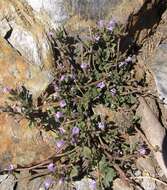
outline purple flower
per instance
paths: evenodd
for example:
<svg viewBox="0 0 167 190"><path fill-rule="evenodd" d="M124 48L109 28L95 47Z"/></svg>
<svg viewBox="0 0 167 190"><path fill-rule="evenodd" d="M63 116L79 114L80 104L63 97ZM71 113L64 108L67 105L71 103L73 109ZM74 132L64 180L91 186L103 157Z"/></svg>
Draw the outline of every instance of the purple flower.
<svg viewBox="0 0 167 190"><path fill-rule="evenodd" d="M87 69L89 65L85 63L82 63L81 66L82 69Z"/></svg>
<svg viewBox="0 0 167 190"><path fill-rule="evenodd" d="M62 177L60 180L59 178L58 184L60 185L64 183L64 179Z"/></svg>
<svg viewBox="0 0 167 190"><path fill-rule="evenodd" d="M22 110L19 106L15 105L13 105L12 108L14 112L21 113L22 111Z"/></svg>
<svg viewBox="0 0 167 190"><path fill-rule="evenodd" d="M10 93L12 89L9 87L4 87L2 90L3 93Z"/></svg>
<svg viewBox="0 0 167 190"><path fill-rule="evenodd" d="M127 60L126 58L125 61L128 62L132 62L132 57L128 56Z"/></svg>
<svg viewBox="0 0 167 190"><path fill-rule="evenodd" d="M59 119L63 117L63 113L59 111L55 113L56 120L57 119Z"/></svg>
<svg viewBox="0 0 167 190"><path fill-rule="evenodd" d="M99 20L98 23L98 27L101 28L105 27L105 23L106 25L105 20Z"/></svg>
<svg viewBox="0 0 167 190"><path fill-rule="evenodd" d="M89 183L89 186L90 190L96 190L96 181L95 180L91 180Z"/></svg>
<svg viewBox="0 0 167 190"><path fill-rule="evenodd" d="M100 40L100 36L99 35L95 35L94 38L95 41L99 41Z"/></svg>
<svg viewBox="0 0 167 190"><path fill-rule="evenodd" d="M102 130L106 129L105 128L105 127L104 123L100 122L98 124L98 128Z"/></svg>
<svg viewBox="0 0 167 190"><path fill-rule="evenodd" d="M105 87L105 83L103 81L97 84L98 89L99 88L103 89Z"/></svg>
<svg viewBox="0 0 167 190"><path fill-rule="evenodd" d="M115 28L116 24L115 20L111 20L108 25L107 28L110 32L111 31Z"/></svg>
<svg viewBox="0 0 167 190"><path fill-rule="evenodd" d="M59 103L60 107L63 108L67 105L65 100L61 100Z"/></svg>
<svg viewBox="0 0 167 190"><path fill-rule="evenodd" d="M66 78L65 74L64 76L63 74L60 79L60 81L64 81Z"/></svg>
<svg viewBox="0 0 167 190"><path fill-rule="evenodd" d="M72 130L72 136L75 136L79 134L80 130L78 127L73 127Z"/></svg>
<svg viewBox="0 0 167 190"><path fill-rule="evenodd" d="M113 88L110 90L112 96L115 96L117 91L115 90L117 89Z"/></svg>
<svg viewBox="0 0 167 190"><path fill-rule="evenodd" d="M148 151L146 147L145 146L141 146L138 150L139 154L144 156L145 155L149 154L148 153Z"/></svg>
<svg viewBox="0 0 167 190"><path fill-rule="evenodd" d="M14 170L15 168L13 164L9 164L9 166L7 168L8 171L10 172Z"/></svg>
<svg viewBox="0 0 167 190"><path fill-rule="evenodd" d="M59 91L59 88L55 82L53 84L54 91L57 92Z"/></svg>
<svg viewBox="0 0 167 190"><path fill-rule="evenodd" d="M52 37L54 35L53 32L49 32L48 35Z"/></svg>
<svg viewBox="0 0 167 190"><path fill-rule="evenodd" d="M65 141L61 140L60 140L56 142L56 147L60 149L60 147L61 149L63 145L64 147Z"/></svg>
<svg viewBox="0 0 167 190"><path fill-rule="evenodd" d="M56 168L54 164L52 163L50 163L47 167L50 172L55 172Z"/></svg>
<svg viewBox="0 0 167 190"><path fill-rule="evenodd" d="M48 190L53 184L53 180L50 178L49 178L45 180L44 183L45 190Z"/></svg>
<svg viewBox="0 0 167 190"><path fill-rule="evenodd" d="M59 127L59 131L62 135L63 134L67 131L62 127Z"/></svg>

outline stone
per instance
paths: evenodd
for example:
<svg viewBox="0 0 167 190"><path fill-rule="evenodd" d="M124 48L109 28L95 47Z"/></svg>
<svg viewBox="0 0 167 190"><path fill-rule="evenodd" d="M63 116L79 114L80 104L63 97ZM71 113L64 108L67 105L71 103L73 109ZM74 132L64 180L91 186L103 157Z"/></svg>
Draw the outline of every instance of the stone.
<svg viewBox="0 0 167 190"><path fill-rule="evenodd" d="M79 181L76 181L74 185L77 190L93 190L91 189L96 190L97 189L94 185L94 189L91 184L94 184L94 180L93 180L89 178L86 178L85 176L85 178Z"/></svg>
<svg viewBox="0 0 167 190"><path fill-rule="evenodd" d="M137 168L141 170L142 171L147 172L145 173L149 173L149 175L154 177L156 173L153 161L149 158L145 158L141 157L136 160L136 164Z"/></svg>
<svg viewBox="0 0 167 190"><path fill-rule="evenodd" d="M104 1L96 0L76 0L70 0L72 1L66 0L41 0L37 1L31 0L24 0L37 12L41 14L39 15L45 15L45 19L47 17L49 21L53 27L55 29L63 24L71 23L69 22L73 21L73 18L79 17L86 20L92 20L96 21L100 19L108 19L112 16L117 20L123 23L128 20L130 13L135 12L140 8L143 3L143 0L133 0L135 1L127 0L102 0Z"/></svg>
<svg viewBox="0 0 167 190"><path fill-rule="evenodd" d="M53 78L52 75L54 64L54 58L51 44L48 36L48 32L42 23L35 16L31 7L27 5L21 1L16 1L0 0L0 26L4 25L0 29L0 36L4 38L9 47L7 48L11 50L11 52L5 52L11 55L12 50L15 55L14 50L18 52L23 59L27 61L19 67L27 67L26 71L24 71L24 75L29 79L35 80L33 84L38 81L39 77L43 81L43 85L40 86L40 90L37 89L36 96L40 94L48 85ZM20 77L19 73L18 69L13 69L17 67L13 63L8 69L12 70L10 72L17 77ZM33 92L37 86L30 84ZM22 82L21 77L19 82ZM3 46L0 48L2 49L5 47ZM2 40L3 44L6 43ZM1 57L3 58L2 52ZM10 60L8 58L8 63ZM12 58L13 62L15 62Z"/></svg>
<svg viewBox="0 0 167 190"><path fill-rule="evenodd" d="M37 128L32 128L28 127L29 121L23 118L14 118L6 113L1 113L0 116L0 144L2 145L0 151L0 164L1 168L0 169L3 170L8 168L11 163L15 166L20 165L18 166L26 167L34 165L40 163L45 160L56 154L55 147L55 142L53 137L46 132L42 131Z"/></svg>
<svg viewBox="0 0 167 190"><path fill-rule="evenodd" d="M113 183L113 188L112 186L113 190L123 190L121 189L126 190L132 190L135 188L127 186L128 185L124 183L123 180L122 180L119 178L118 178L114 180Z"/></svg>
<svg viewBox="0 0 167 190"><path fill-rule="evenodd" d="M154 57L154 60L151 66L153 73L154 78L156 83L156 85L159 95L160 99L164 101L165 104L167 104L167 82L166 78L167 70L167 45L165 42L164 44L160 44L158 47Z"/></svg>
<svg viewBox="0 0 167 190"><path fill-rule="evenodd" d="M13 190L16 183L15 181L15 177L12 175L7 175L7 176L0 184L0 189L3 190Z"/></svg>
<svg viewBox="0 0 167 190"><path fill-rule="evenodd" d="M46 88L51 81L52 79L52 75L50 71L50 69L43 67L45 68L40 68L40 66L31 63L24 59L24 57L19 54L16 50L12 48L8 42L4 39L0 37L0 89L0 97L1 107L3 103L4 104L5 100L3 98L7 99L7 95L5 94L3 90L5 87L9 87L14 89L18 86L24 86L32 93L34 97L38 97Z"/></svg>

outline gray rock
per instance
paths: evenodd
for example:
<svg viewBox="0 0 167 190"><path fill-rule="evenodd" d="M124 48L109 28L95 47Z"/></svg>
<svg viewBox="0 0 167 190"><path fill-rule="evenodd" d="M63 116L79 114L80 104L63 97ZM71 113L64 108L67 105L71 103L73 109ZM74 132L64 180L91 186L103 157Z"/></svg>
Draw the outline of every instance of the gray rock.
<svg viewBox="0 0 167 190"><path fill-rule="evenodd" d="M113 183L113 190L133 190L133 187L126 186L128 185L126 184L119 178L118 178L114 180Z"/></svg>
<svg viewBox="0 0 167 190"><path fill-rule="evenodd" d="M89 178L85 178L80 181L76 181L74 185L77 190L96 190L96 188L94 184L94 180L93 180Z"/></svg>
<svg viewBox="0 0 167 190"><path fill-rule="evenodd" d="M165 43L166 44L161 44L157 49L157 51L154 58L154 61L151 67L152 67L153 72L155 81L156 82L156 86L159 94L160 99L163 99L164 103L167 104L167 82L166 78L167 74L167 44Z"/></svg>
<svg viewBox="0 0 167 190"><path fill-rule="evenodd" d="M5 176L0 177L1 179L4 178L0 184L0 190L13 190L16 182L15 183L15 179L13 175L7 175L9 176L3 175Z"/></svg>

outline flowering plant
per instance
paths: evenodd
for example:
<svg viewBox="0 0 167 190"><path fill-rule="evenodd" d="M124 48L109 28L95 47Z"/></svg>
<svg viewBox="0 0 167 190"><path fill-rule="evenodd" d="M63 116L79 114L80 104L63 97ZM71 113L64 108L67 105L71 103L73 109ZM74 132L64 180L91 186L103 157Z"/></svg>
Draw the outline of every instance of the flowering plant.
<svg viewBox="0 0 167 190"><path fill-rule="evenodd" d="M30 126L42 125L45 128L54 130L56 134L56 141L55 148L60 149L64 147L63 151L66 156L60 157L59 161L48 165L48 169L52 174L61 179L62 178L68 181L74 180L82 177L86 175L97 181L96 187L100 189L109 188L113 180L120 173L118 167L123 167L124 161L127 162L124 158L127 154L135 153L135 149L131 149L128 140L125 136L130 131L134 131L135 122L132 122L137 102L137 94L143 93L138 90L138 86L143 87L140 82L138 84L133 77L134 71L134 59L129 50L125 53L120 52L120 40L123 35L123 28L119 26L113 19L108 25L101 21L97 27L92 29L89 40L83 40L77 37L68 35L64 29L58 32L55 39L52 40L55 56L55 62L56 68L54 73L55 77L54 81L50 84L44 93L38 98L36 107L33 103L33 98L29 91L24 88L9 91L11 94L10 99L20 102L15 104L15 108L20 107L19 111L8 105L5 110L14 114L18 114L30 120ZM131 110L131 124L128 126L122 124L122 126L113 119L112 122L109 118L110 114L119 112L119 110ZM94 111L98 105L103 105L104 110L110 110L109 114Z"/></svg>

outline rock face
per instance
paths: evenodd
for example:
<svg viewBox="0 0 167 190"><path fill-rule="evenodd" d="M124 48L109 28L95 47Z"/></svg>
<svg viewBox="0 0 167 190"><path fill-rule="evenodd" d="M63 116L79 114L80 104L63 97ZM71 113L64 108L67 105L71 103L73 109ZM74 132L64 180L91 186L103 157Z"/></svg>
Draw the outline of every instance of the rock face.
<svg viewBox="0 0 167 190"><path fill-rule="evenodd" d="M154 76L158 92L160 96L160 99L164 100L164 103L167 104L167 82L166 78L167 74L167 44L165 43L160 45L159 46L156 52L154 60L154 64L152 65L152 69L154 73Z"/></svg>
<svg viewBox="0 0 167 190"><path fill-rule="evenodd" d="M2 146L1 145L0 156L0 163L1 169L7 169L10 164L23 166L21 167L30 166L39 163L53 155L55 152L54 142L52 138L48 135L44 131L42 132L36 128L32 129L28 127L28 122L27 120L23 118L19 118L17 119L12 117L5 113L1 113L3 114L0 114L0 142Z"/></svg>
<svg viewBox="0 0 167 190"><path fill-rule="evenodd" d="M33 84L28 85L30 89L34 96L38 96L46 87L52 79L51 72L54 62L52 49L49 41L47 35L43 26L34 16L31 8L25 5L19 1L14 1L2 0L0 3L0 26L2 26L0 30L0 34L12 48L16 50L15 52L12 53L16 55L16 51L23 57L26 61L26 63L22 63L20 67L16 68L15 64L9 64L10 61L14 62L16 61L11 59L12 50L8 46L9 52L7 50L5 55L9 54L10 58L6 61L6 65L8 64L13 66L9 66L10 71L16 78L21 76L18 70L24 67L24 71L21 72L24 77L32 81L34 80ZM44 85L39 86L37 87L36 83L38 78L42 78ZM2 49L4 48L5 40L2 44ZM3 59L3 54L0 58ZM20 82L22 81L20 77Z"/></svg>
<svg viewBox="0 0 167 190"><path fill-rule="evenodd" d="M139 9L143 2L143 0L133 0L135 1L127 0L83 0L70 0L72 1L66 0L41 0L37 1L31 0L25 0L34 10L41 14L46 16L47 15L52 24L53 27L56 28L62 24L65 23L69 22L72 17L78 16L84 19L90 20L96 20L108 18L112 16L116 19L122 22L126 21L130 13L134 12Z"/></svg>

